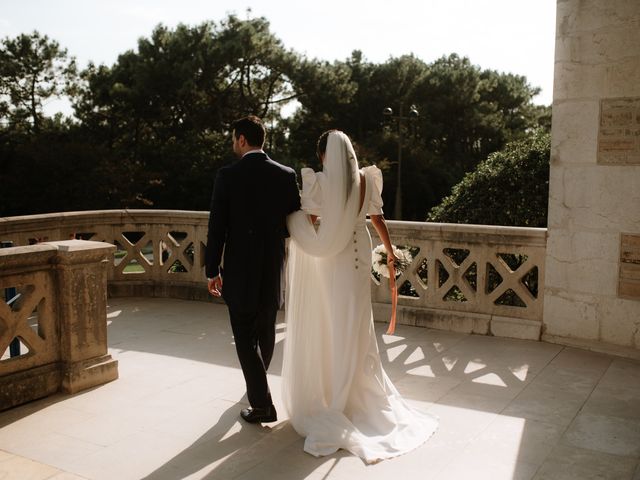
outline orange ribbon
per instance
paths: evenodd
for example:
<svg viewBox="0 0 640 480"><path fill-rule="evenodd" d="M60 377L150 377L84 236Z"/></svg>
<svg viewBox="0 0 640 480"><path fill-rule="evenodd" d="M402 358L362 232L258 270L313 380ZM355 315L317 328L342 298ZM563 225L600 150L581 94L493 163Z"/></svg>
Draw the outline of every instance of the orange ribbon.
<svg viewBox="0 0 640 480"><path fill-rule="evenodd" d="M390 323L386 334L393 335L395 330L397 310L398 292L396 282L395 267L392 263L389 267L389 274L390 272L389 281L391 290L392 304L392 310Z"/></svg>

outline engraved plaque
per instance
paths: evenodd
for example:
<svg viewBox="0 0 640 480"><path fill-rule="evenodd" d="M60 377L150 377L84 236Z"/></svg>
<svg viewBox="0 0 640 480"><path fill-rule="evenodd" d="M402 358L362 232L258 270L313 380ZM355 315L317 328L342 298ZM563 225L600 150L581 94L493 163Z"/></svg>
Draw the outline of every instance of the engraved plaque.
<svg viewBox="0 0 640 480"><path fill-rule="evenodd" d="M597 163L611 165L640 165L640 97L633 98L605 99L600 101L600 119L598 135Z"/></svg>
<svg viewBox="0 0 640 480"><path fill-rule="evenodd" d="M621 234L620 262L618 294L621 297L640 300L640 234Z"/></svg>

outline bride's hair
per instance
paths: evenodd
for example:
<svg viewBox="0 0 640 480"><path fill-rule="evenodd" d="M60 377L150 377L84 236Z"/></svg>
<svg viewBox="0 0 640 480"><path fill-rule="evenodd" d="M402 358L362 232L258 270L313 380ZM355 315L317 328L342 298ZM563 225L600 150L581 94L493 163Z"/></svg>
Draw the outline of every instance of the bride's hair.
<svg viewBox="0 0 640 480"><path fill-rule="evenodd" d="M324 156L326 151L328 139L329 134L333 132L337 132L337 129L331 129L322 133L319 138L317 144L316 154L319 160Z"/></svg>
<svg viewBox="0 0 640 480"><path fill-rule="evenodd" d="M322 161L328 147L330 134L333 134L341 139L340 144L342 147L341 156L335 157L339 159L342 158L342 167L344 175L342 181L344 184L346 196L344 200L347 202L351 194L353 188L354 182L358 183L359 177L357 173L357 160L353 146L347 134L337 129L331 129L322 133L318 140L316 153L319 160ZM323 171L327 168L323 161Z"/></svg>

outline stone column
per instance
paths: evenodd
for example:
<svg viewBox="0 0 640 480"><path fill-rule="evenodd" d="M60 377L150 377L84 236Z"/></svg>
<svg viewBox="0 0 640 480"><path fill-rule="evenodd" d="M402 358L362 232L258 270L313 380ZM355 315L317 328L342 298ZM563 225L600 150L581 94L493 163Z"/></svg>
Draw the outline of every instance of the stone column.
<svg viewBox="0 0 640 480"><path fill-rule="evenodd" d="M632 265L638 256L631 251L636 238L640 244L640 27L640 2L636 0L557 0L557 16L548 232L544 313L544 340L611 352L640 358L640 294L640 270Z"/></svg>
<svg viewBox="0 0 640 480"><path fill-rule="evenodd" d="M107 350L107 321L106 312L107 272L115 247L107 243L75 240L49 243L59 248L56 263L58 313L60 325L60 360L62 364L62 391L72 393L114 380L118 378L117 361L112 359Z"/></svg>

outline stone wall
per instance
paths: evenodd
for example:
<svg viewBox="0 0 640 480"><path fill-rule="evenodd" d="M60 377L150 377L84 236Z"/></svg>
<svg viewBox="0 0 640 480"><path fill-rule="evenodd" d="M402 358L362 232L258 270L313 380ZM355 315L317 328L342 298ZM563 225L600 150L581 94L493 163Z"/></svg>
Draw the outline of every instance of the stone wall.
<svg viewBox="0 0 640 480"><path fill-rule="evenodd" d="M640 230L640 2L636 0L559 0L557 4L557 22L548 233L543 339L601 350L625 352L635 356L640 348L640 296L633 295L640 285L640 265L634 263L634 253L625 251Z"/></svg>

